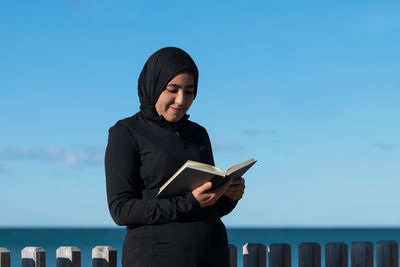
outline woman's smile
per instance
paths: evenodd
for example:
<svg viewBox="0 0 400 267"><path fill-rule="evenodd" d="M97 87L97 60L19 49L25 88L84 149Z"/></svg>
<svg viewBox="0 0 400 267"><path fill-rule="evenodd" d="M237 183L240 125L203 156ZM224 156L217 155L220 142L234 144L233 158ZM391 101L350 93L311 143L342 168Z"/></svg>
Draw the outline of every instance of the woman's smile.
<svg viewBox="0 0 400 267"><path fill-rule="evenodd" d="M182 108L170 107L169 108L174 112L181 112L182 110Z"/></svg>

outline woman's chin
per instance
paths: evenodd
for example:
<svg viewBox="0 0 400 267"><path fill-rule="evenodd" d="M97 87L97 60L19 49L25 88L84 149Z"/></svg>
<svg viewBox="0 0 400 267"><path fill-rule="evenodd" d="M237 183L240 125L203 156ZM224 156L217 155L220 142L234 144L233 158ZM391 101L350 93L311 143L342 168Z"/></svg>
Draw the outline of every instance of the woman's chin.
<svg viewBox="0 0 400 267"><path fill-rule="evenodd" d="M172 115L168 115L164 117L166 121L173 123L177 122L184 116L179 114L174 114Z"/></svg>

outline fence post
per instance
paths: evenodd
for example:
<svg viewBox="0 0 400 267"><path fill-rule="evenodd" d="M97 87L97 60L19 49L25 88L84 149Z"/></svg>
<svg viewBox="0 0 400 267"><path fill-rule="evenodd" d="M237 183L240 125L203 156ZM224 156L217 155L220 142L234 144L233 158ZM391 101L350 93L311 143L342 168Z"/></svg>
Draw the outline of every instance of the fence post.
<svg viewBox="0 0 400 267"><path fill-rule="evenodd" d="M243 267L266 267L266 249L265 245L261 244L247 243L243 246Z"/></svg>
<svg viewBox="0 0 400 267"><path fill-rule="evenodd" d="M6 248L0 247L0 267L10 267L10 251Z"/></svg>
<svg viewBox="0 0 400 267"><path fill-rule="evenodd" d="M325 267L348 267L348 245L342 242L331 242L326 244L325 251Z"/></svg>
<svg viewBox="0 0 400 267"><path fill-rule="evenodd" d="M229 244L230 261L230 267L237 267L237 250L236 246L235 246L231 244Z"/></svg>
<svg viewBox="0 0 400 267"><path fill-rule="evenodd" d="M370 242L353 242L351 245L351 267L373 267L374 260L373 259L373 244Z"/></svg>
<svg viewBox="0 0 400 267"><path fill-rule="evenodd" d="M321 249L319 244L317 243L308 242L304 242L299 245L298 252L298 267L321 267Z"/></svg>
<svg viewBox="0 0 400 267"><path fill-rule="evenodd" d="M269 267L291 267L291 247L289 244L285 243L273 243L269 245L268 250L268 263Z"/></svg>
<svg viewBox="0 0 400 267"><path fill-rule="evenodd" d="M379 241L377 244L376 249L377 249L376 253L377 259L377 267L397 267L399 266L398 257L398 243L395 241Z"/></svg>
<svg viewBox="0 0 400 267"><path fill-rule="evenodd" d="M66 246L61 246L63 247L59 247L56 251L56 266L59 267L81 267L81 253L80 249L76 247Z"/></svg>
<svg viewBox="0 0 400 267"><path fill-rule="evenodd" d="M22 251L22 267L46 267L46 258L45 251L43 248L39 247L25 247Z"/></svg>
<svg viewBox="0 0 400 267"><path fill-rule="evenodd" d="M92 249L92 267L117 267L117 251L114 247L110 246L96 246L96 247Z"/></svg>

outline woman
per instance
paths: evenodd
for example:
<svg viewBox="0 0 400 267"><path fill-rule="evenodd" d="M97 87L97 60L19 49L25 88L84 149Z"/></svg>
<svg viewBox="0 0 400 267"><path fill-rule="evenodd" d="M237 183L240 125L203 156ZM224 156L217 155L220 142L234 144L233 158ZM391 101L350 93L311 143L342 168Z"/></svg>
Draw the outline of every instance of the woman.
<svg viewBox="0 0 400 267"><path fill-rule="evenodd" d="M127 231L123 246L122 261L124 267L213 266L229 266L229 254L226 230L220 218L230 212L244 193L244 179L229 182L211 192L211 182L206 183L192 191L166 199L155 198L159 189L187 159L214 165L211 146L207 132L203 127L189 120L186 113L197 94L198 70L192 58L180 48L168 47L155 52L147 61L140 75L138 83L138 92L141 104L140 111L133 116L119 121L110 129L105 162L108 204L112 218L119 225L126 225Z"/></svg>

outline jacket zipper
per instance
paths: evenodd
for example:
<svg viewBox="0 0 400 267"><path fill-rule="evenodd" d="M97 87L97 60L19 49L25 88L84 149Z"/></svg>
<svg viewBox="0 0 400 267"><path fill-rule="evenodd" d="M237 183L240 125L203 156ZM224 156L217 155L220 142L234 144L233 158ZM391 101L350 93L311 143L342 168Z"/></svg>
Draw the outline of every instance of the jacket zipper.
<svg viewBox="0 0 400 267"><path fill-rule="evenodd" d="M179 132L180 131L176 131L176 135L178 136L184 150L185 149L187 148L187 144L186 143L182 138Z"/></svg>

